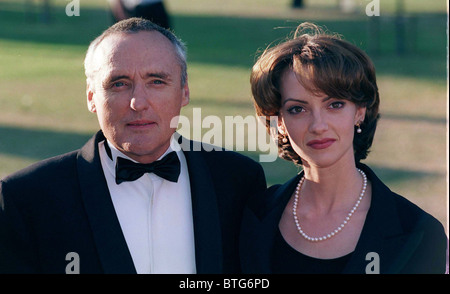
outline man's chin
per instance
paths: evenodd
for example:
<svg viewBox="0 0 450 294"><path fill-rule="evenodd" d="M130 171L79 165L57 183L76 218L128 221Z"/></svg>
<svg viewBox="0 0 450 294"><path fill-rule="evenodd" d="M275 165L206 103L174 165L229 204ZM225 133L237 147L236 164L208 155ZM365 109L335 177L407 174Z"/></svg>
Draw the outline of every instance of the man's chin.
<svg viewBox="0 0 450 294"><path fill-rule="evenodd" d="M163 155L170 145L170 140L167 144L155 146L154 144L138 145L130 145L124 149L124 153L131 158L139 162L144 163L149 163L154 161L158 159Z"/></svg>

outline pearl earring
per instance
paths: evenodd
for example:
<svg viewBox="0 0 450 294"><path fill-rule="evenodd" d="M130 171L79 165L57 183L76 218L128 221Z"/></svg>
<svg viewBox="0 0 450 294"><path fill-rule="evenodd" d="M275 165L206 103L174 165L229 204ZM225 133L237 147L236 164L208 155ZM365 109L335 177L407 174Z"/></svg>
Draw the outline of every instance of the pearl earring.
<svg viewBox="0 0 450 294"><path fill-rule="evenodd" d="M356 124L357 128L356 132L359 134L362 133L362 129L360 127L360 123L358 123Z"/></svg>
<svg viewBox="0 0 450 294"><path fill-rule="evenodd" d="M283 135L283 138L281 139L282 143L286 144L288 141L286 132L284 126L279 126L279 130L278 128L280 134Z"/></svg>

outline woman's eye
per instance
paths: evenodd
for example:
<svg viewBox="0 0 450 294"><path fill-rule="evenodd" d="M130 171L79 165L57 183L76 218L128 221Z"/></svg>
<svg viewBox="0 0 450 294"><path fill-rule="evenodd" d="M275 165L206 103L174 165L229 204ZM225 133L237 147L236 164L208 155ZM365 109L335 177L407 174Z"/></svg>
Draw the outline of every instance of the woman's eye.
<svg viewBox="0 0 450 294"><path fill-rule="evenodd" d="M293 107L289 107L287 111L292 114L294 114L299 113L304 111L304 108L300 106L291 106Z"/></svg>
<svg viewBox="0 0 450 294"><path fill-rule="evenodd" d="M346 103L339 101L335 101L337 102L334 102L330 104L330 108L334 109L338 109L343 107L345 104Z"/></svg>

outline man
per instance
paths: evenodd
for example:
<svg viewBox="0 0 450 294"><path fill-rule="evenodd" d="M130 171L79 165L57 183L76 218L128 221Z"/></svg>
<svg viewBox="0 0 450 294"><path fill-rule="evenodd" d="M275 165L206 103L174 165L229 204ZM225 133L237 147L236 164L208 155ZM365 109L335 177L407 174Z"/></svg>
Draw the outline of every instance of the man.
<svg viewBox="0 0 450 294"><path fill-rule="evenodd" d="M92 42L86 55L85 64L87 80L87 103L90 111L97 114L101 130L80 150L45 160L7 177L0 182L0 272L15 273L63 273L67 272L98 273L238 273L240 268L237 250L242 208L248 196L262 192L266 186L263 170L259 164L237 153L228 151L196 151L192 148L180 149L180 145L192 147L193 143L185 144L174 139L171 121L189 101L189 94L184 46L172 33L146 20L133 18L115 24ZM154 165L135 167L135 162Z"/></svg>

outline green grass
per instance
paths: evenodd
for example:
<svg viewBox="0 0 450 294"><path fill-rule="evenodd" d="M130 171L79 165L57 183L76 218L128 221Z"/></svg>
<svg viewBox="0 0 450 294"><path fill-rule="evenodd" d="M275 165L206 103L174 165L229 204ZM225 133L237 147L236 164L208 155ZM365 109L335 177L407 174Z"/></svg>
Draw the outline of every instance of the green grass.
<svg viewBox="0 0 450 294"><path fill-rule="evenodd" d="M254 115L249 84L250 70L258 52L273 42L280 42L302 21L314 22L342 35L346 39L367 51L372 57L376 66L381 98L381 110L382 116L371 153L366 161L392 189L413 201L447 225L448 190L447 151L447 35L446 31L447 11L446 1L407 0L406 4L405 54L396 54L395 1L381 1L381 16L375 20L364 15L364 1L358 1L356 12L347 14L338 9L334 0L306 1L306 8L299 10L290 9L290 0L229 0L225 1L197 0L184 1L167 0L167 6L171 14L175 33L187 43L191 102L181 113L190 118L194 108L201 108L202 116L215 115L221 117ZM0 1L0 110L0 178L41 159L79 148L98 128L96 116L87 111L83 67L84 54L90 41L111 24L107 3L103 0L81 1L81 17L67 17L64 12L66 0L53 0L51 23L40 22L40 9L36 7L26 14L23 1ZM281 183L294 176L298 169L289 162L279 159L272 163L263 163L269 184ZM245 151L243 153L257 160L258 153ZM374 34L371 25L378 22L379 34Z"/></svg>

